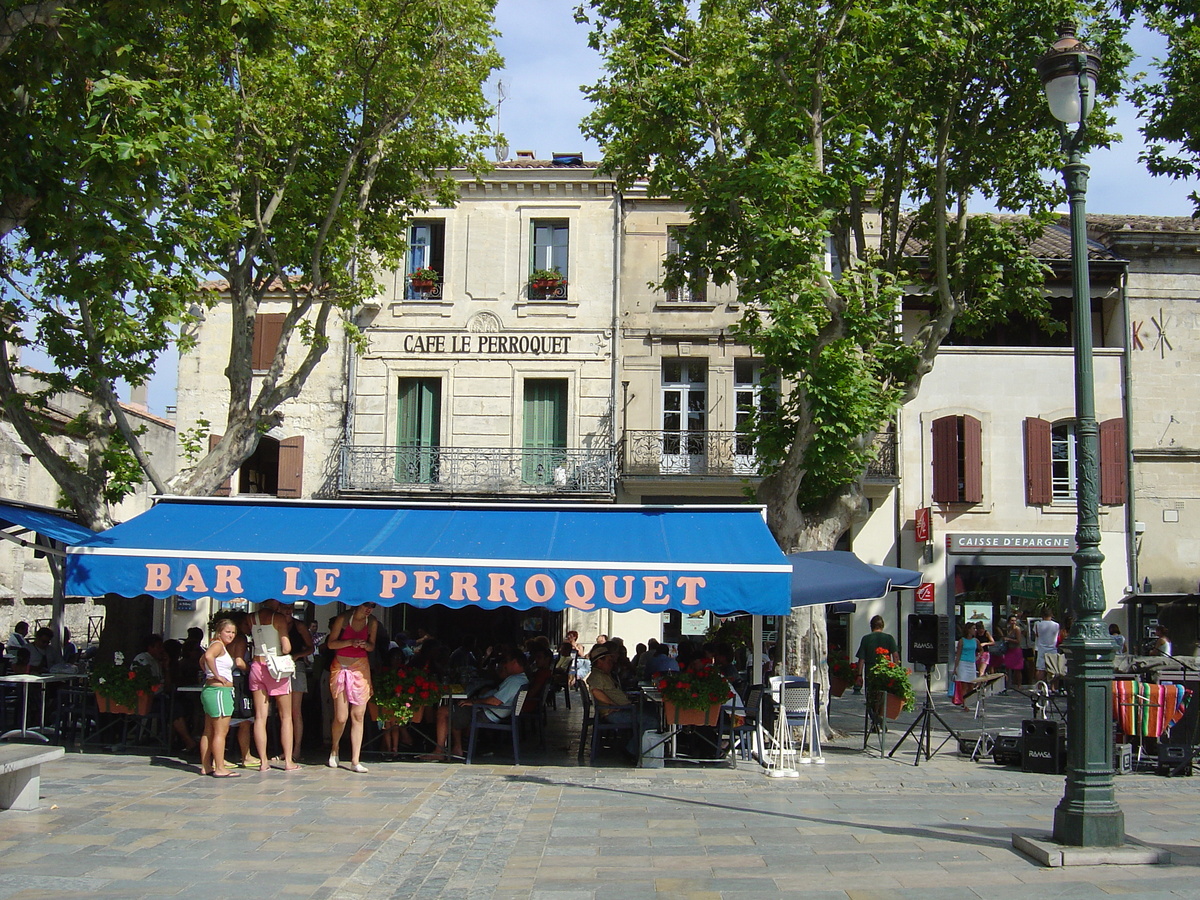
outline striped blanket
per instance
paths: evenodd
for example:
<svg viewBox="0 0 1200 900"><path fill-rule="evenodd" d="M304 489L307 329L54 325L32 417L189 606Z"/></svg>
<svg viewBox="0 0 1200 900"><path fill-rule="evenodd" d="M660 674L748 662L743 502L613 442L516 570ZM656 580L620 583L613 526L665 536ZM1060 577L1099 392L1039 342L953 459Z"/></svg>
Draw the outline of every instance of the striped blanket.
<svg viewBox="0 0 1200 900"><path fill-rule="evenodd" d="M1193 693L1176 684L1157 684L1123 680L1113 682L1113 716L1124 734L1129 735L1160 737L1174 724L1182 718Z"/></svg>

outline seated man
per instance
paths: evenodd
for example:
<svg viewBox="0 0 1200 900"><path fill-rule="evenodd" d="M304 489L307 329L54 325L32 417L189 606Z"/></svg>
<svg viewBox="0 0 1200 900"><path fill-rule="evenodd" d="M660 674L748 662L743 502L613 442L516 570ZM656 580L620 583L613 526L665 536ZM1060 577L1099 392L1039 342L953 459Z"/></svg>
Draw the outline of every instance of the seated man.
<svg viewBox="0 0 1200 900"><path fill-rule="evenodd" d="M502 650L498 655L501 675L505 676L497 688L478 697L460 700L454 707L443 705L438 708L436 722L436 750L419 758L427 760L441 760L447 758L447 746L451 757L463 757L463 733L470 725L473 706L503 707L511 705L523 686L528 685L526 657L518 649ZM498 722L512 714L510 709L489 709L484 712L493 721Z"/></svg>
<svg viewBox="0 0 1200 900"><path fill-rule="evenodd" d="M630 700L613 674L618 658L615 648L608 642L594 645L588 656L592 663L591 673L586 677L586 683L605 723L633 726L632 710L616 708L630 706Z"/></svg>
<svg viewBox="0 0 1200 900"><path fill-rule="evenodd" d="M42 627L37 630L33 641L29 648L29 671L34 674L48 674L54 666L62 662L62 656L58 649L53 646L53 631L48 627Z"/></svg>

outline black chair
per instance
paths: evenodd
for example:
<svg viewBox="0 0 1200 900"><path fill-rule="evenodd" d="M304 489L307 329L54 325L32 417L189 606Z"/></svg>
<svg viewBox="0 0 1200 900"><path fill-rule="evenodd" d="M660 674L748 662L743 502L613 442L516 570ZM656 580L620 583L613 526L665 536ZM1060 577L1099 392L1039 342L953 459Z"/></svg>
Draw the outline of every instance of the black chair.
<svg viewBox="0 0 1200 900"><path fill-rule="evenodd" d="M511 704L495 706L480 704L471 707L472 713L466 764L472 764L476 746L477 735L480 730L497 731L506 731L511 734L514 764L519 766L520 722L520 717L528 696L528 686L522 686ZM508 714L497 721L492 719L488 712L496 713L507 709Z"/></svg>
<svg viewBox="0 0 1200 900"><path fill-rule="evenodd" d="M587 744L587 736L590 728L591 738L589 765L595 766L598 749L604 735L624 734L629 736L633 731L633 724L605 722L604 714L627 709L633 717L636 713L634 705L603 705L596 702L586 684L580 680L580 691L583 708L583 726L581 734L580 755Z"/></svg>
<svg viewBox="0 0 1200 900"><path fill-rule="evenodd" d="M753 758L761 760L765 742L761 730L763 726L762 717L762 709L764 690L763 685L754 685L747 692L742 713L742 724L731 724L731 731L734 750L739 752L742 759L747 760Z"/></svg>
<svg viewBox="0 0 1200 900"><path fill-rule="evenodd" d="M93 711L93 692L90 688L74 686L62 686L57 693L56 702L55 729L59 744L65 747L80 746L95 726L95 717Z"/></svg>

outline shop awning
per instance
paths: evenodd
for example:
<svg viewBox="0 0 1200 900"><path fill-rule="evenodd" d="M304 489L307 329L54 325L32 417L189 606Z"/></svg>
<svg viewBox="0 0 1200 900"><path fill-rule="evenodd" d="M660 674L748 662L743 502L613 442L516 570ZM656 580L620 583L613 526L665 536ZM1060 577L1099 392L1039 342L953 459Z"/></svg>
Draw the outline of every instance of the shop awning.
<svg viewBox="0 0 1200 900"><path fill-rule="evenodd" d="M169 596L296 600L393 605L512 608L712 611L722 615L740 611L777 615L788 612L792 568L767 529L761 507L717 506L452 505L165 498L144 514L68 549L66 588L69 595Z"/></svg>
<svg viewBox="0 0 1200 900"><path fill-rule="evenodd" d="M4 500L0 500L0 528L11 538L23 539L25 535L30 533L66 544L74 544L94 536L95 532L78 524L52 509Z"/></svg>
<svg viewBox="0 0 1200 900"><path fill-rule="evenodd" d="M786 556L793 566L791 581L791 606L796 607L825 603L882 598L893 589L918 587L921 582L921 573L914 570L865 563L850 551L802 551Z"/></svg>

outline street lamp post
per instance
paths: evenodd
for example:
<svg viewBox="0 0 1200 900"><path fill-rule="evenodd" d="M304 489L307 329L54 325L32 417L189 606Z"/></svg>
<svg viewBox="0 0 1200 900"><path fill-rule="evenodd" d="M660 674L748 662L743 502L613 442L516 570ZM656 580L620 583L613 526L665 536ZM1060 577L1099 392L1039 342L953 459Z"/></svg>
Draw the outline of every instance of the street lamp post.
<svg viewBox="0 0 1200 900"><path fill-rule="evenodd" d="M1114 649L1102 619L1105 606L1101 567L1104 557L1100 550L1098 436L1094 407L1092 321L1086 233L1085 198L1089 168L1082 161L1082 146L1086 120L1094 104L1100 56L1076 39L1074 25L1064 25L1059 38L1037 64L1052 114L1060 121L1067 163L1061 169L1069 201L1073 293L1077 513L1075 565L1076 571L1072 601L1075 623L1064 647L1067 658L1068 751L1066 784L1063 798L1054 813L1053 839L1060 844L1082 847L1116 847L1124 844L1124 817L1114 795L1111 711L1111 689Z"/></svg>

